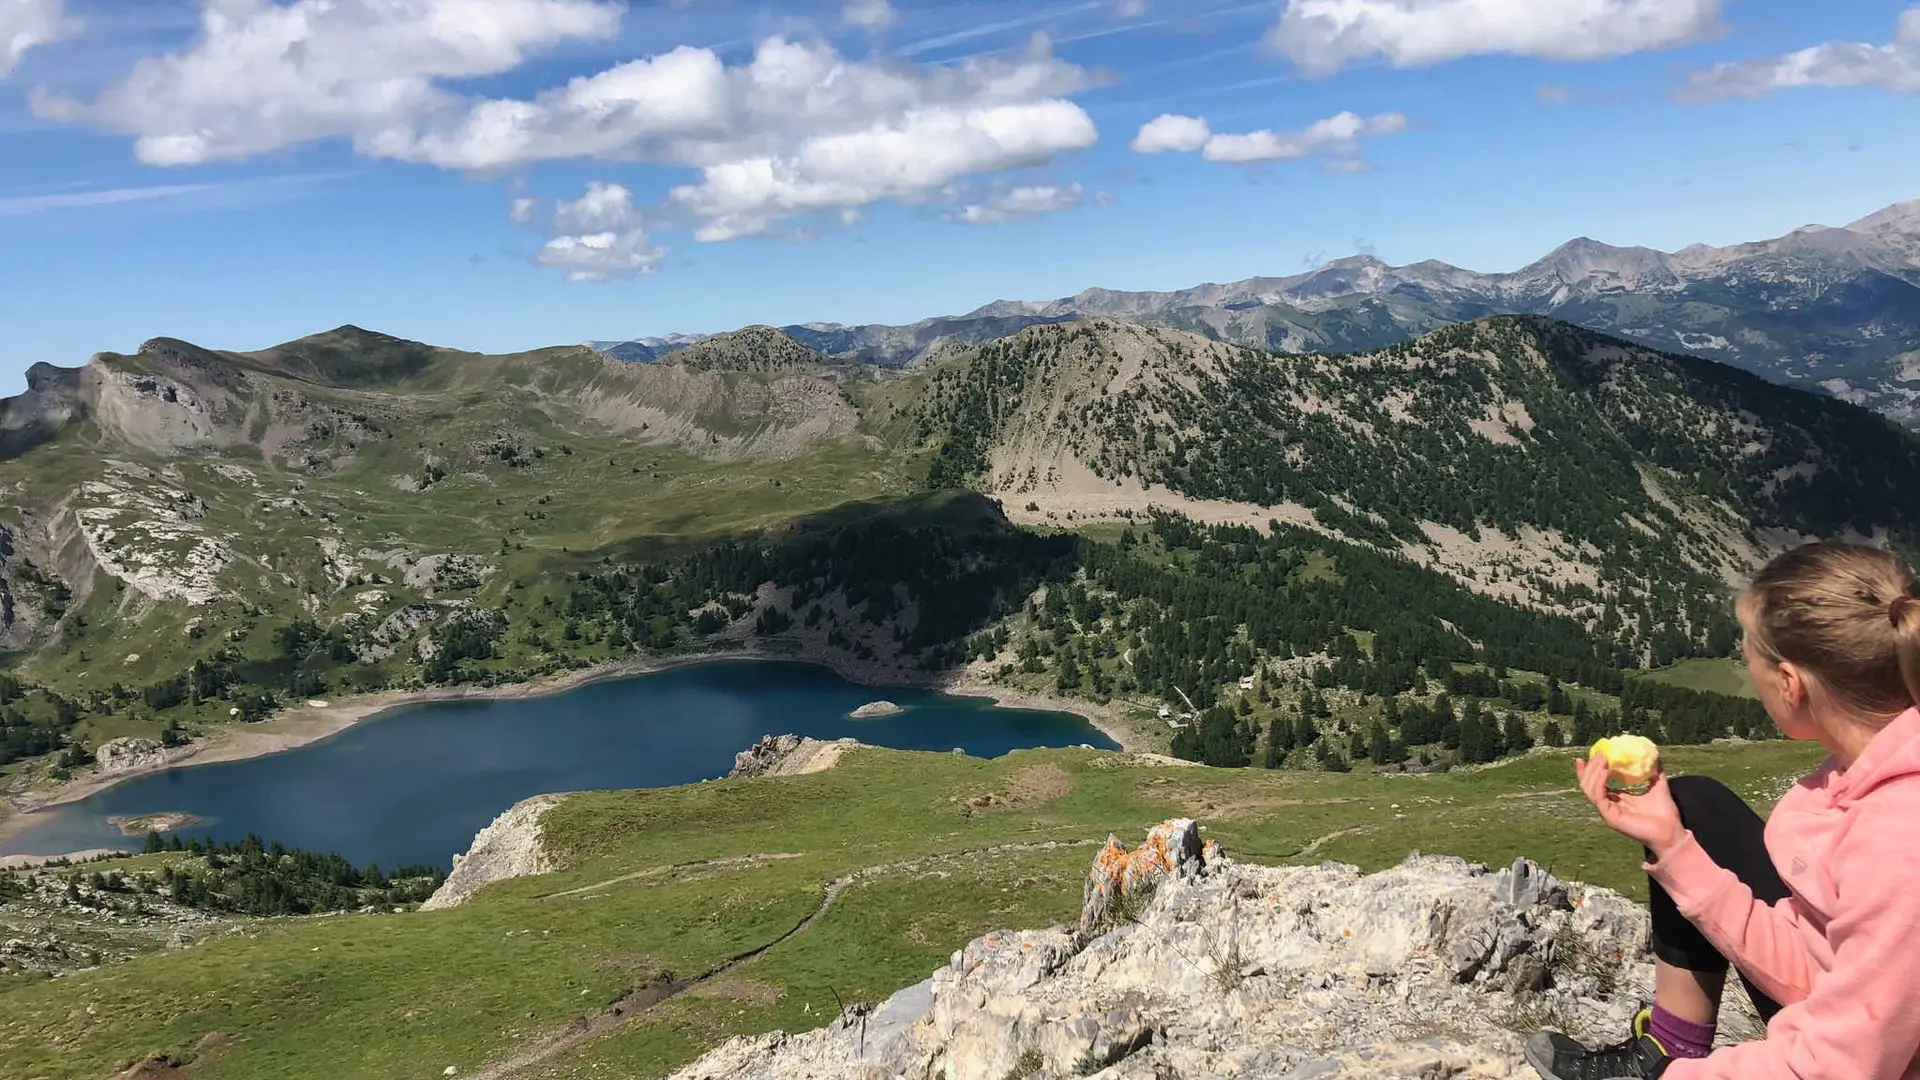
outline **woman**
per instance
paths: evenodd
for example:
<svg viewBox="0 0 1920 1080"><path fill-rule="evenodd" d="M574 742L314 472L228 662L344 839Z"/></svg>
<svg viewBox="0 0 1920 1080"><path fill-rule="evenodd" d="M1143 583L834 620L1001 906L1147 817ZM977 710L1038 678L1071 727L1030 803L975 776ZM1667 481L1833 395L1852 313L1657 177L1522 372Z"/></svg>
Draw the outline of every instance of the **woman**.
<svg viewBox="0 0 1920 1080"><path fill-rule="evenodd" d="M1890 554L1862 546L1824 543L1803 546L1774 559L1738 598L1746 661L1759 698L1785 737L1822 742L1832 757L1783 796L1766 823L1725 786L1703 777L1658 777L1645 795L1609 791L1604 756L1577 763L1580 786L1609 826L1646 847L1655 960L1655 1004L1636 1018L1631 1039L1591 1051L1559 1033L1538 1033L1526 1043L1527 1060L1548 1080L1603 1080L1614 1077L1683 1080L1920 1080L1920 794L1920 607L1914 575ZM1711 1050L1728 963L1739 972L1768 1028L1765 1040Z"/></svg>

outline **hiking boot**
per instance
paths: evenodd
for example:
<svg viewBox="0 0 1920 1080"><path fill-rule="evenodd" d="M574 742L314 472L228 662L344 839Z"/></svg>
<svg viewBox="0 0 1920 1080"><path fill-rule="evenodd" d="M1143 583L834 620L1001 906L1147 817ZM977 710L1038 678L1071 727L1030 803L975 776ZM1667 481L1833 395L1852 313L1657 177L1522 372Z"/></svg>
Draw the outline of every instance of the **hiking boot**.
<svg viewBox="0 0 1920 1080"><path fill-rule="evenodd" d="M1540 1032L1529 1037L1524 1048L1525 1058L1545 1080L1656 1080L1664 1071L1670 1059L1662 1046L1648 1031L1651 1009L1643 1009L1633 1019L1631 1037L1618 1043L1591 1049L1559 1032Z"/></svg>

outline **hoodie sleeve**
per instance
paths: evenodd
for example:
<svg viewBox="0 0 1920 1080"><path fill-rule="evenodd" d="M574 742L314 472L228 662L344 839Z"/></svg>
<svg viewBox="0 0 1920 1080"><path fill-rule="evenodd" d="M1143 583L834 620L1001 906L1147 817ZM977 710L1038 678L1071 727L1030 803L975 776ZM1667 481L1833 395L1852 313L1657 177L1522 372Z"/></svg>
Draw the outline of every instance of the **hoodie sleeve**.
<svg viewBox="0 0 1920 1080"><path fill-rule="evenodd" d="M1750 888L1706 854L1689 830L1680 844L1644 869L1671 895L1678 910L1767 995L1784 1005L1807 998L1816 968L1806 945L1797 911L1790 898L1771 905L1755 898Z"/></svg>
<svg viewBox="0 0 1920 1080"><path fill-rule="evenodd" d="M1911 955L1913 941L1920 940L1920 852L1904 834L1911 819L1881 819L1866 828L1856 827L1835 853L1836 912L1826 931L1834 950L1833 968L1821 974L1799 1006L1803 1014L1765 1040L1717 1050L1704 1059L1672 1061L1663 1080L1897 1080L1909 1072L1920 1049L1920 978L1896 958Z"/></svg>

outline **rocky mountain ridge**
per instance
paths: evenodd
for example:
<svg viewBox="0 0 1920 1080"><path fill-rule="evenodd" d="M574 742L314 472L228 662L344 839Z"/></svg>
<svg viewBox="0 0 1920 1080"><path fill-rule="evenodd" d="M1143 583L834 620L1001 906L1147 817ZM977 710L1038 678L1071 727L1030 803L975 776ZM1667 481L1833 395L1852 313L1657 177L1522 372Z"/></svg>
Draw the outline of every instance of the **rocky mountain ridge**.
<svg viewBox="0 0 1920 1080"><path fill-rule="evenodd" d="M1716 247L1697 244L1672 253L1576 238L1515 272L1482 273L1431 260L1395 267L1366 254L1342 258L1302 273L1160 292L1134 292L1097 288L1050 301L996 301L969 312L897 326L808 323L780 328L796 340L831 356L888 366L912 365L946 346L980 344L1038 325L1096 316L1185 329L1227 342L1289 352L1352 352L1393 345L1444 325L1501 313L1547 315L1656 348L1697 354L1872 407L1911 425L1920 424L1920 372L1912 353L1920 349L1920 199L1892 206L1839 228L1811 225L1770 240ZM651 362L702 339L700 334L589 343L620 359Z"/></svg>

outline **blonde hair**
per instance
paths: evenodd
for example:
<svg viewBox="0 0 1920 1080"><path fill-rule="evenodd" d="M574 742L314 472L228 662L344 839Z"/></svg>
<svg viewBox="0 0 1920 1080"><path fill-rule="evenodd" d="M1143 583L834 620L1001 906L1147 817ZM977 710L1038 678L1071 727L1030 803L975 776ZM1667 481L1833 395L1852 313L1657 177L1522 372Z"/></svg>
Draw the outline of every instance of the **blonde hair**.
<svg viewBox="0 0 1920 1080"><path fill-rule="evenodd" d="M1749 641L1757 652L1773 663L1790 662L1813 675L1824 690L1852 712L1889 719L1920 703L1920 597L1916 597L1916 576L1891 553L1862 545L1825 542L1803 545L1774 558L1740 595L1738 603Z"/></svg>

